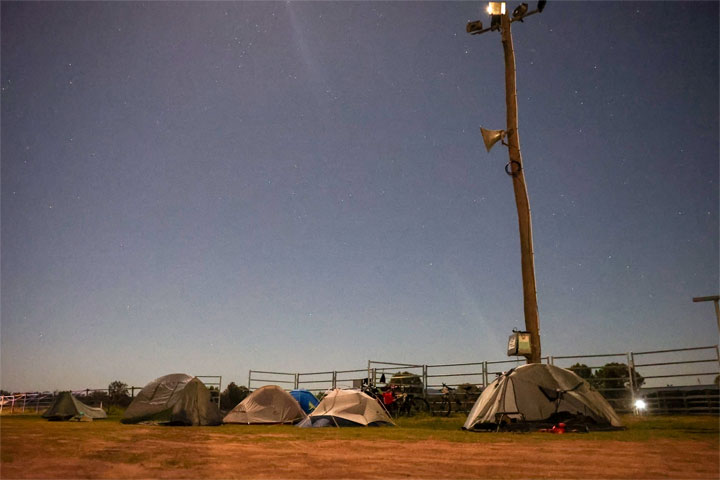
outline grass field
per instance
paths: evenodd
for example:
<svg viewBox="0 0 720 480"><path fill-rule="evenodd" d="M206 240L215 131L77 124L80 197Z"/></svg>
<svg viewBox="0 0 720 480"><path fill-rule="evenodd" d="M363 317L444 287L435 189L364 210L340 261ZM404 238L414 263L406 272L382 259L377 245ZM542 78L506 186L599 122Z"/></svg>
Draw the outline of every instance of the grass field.
<svg viewBox="0 0 720 480"><path fill-rule="evenodd" d="M70 422L48 422L35 415L0 416L0 475L2 479L23 478L419 478L716 478L720 476L718 417L627 417L623 419L628 428L623 431L557 435L542 433L472 433L459 430L465 417L400 419L396 428L301 429L289 426L168 427L120 424L117 417L90 423Z"/></svg>

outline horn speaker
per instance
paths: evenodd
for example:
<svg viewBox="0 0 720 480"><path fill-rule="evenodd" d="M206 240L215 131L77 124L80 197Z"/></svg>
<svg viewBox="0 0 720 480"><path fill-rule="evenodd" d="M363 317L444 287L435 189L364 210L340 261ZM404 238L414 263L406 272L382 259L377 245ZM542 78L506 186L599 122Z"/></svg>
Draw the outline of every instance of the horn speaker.
<svg viewBox="0 0 720 480"><path fill-rule="evenodd" d="M488 153L496 142L500 141L504 137L506 132L503 130L491 130L485 129L481 127L481 133Z"/></svg>

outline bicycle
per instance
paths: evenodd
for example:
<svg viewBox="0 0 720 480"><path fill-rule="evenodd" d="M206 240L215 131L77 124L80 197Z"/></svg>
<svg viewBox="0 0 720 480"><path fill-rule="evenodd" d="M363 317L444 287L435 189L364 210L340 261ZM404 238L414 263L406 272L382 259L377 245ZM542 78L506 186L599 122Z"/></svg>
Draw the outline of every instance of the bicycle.
<svg viewBox="0 0 720 480"><path fill-rule="evenodd" d="M430 405L426 399L413 393L402 391L397 397L397 416L413 416L419 414L427 414L431 412Z"/></svg>
<svg viewBox="0 0 720 480"><path fill-rule="evenodd" d="M442 396L439 409L432 412L436 415L448 416L452 413L452 404L455 400L453 391L456 390L443 382L441 392Z"/></svg>
<svg viewBox="0 0 720 480"><path fill-rule="evenodd" d="M392 410L392 402L394 402L394 396L392 399L388 398L382 390L376 386L363 383L361 391L377 401L382 408L388 415L388 416L393 417ZM391 403L388 403L389 400Z"/></svg>
<svg viewBox="0 0 720 480"><path fill-rule="evenodd" d="M368 395L376 399L392 418L396 418L403 416L412 416L421 413L430 413L430 405L425 399L411 392L405 391L405 387L396 385L390 385L383 391L374 386L364 385L362 389Z"/></svg>

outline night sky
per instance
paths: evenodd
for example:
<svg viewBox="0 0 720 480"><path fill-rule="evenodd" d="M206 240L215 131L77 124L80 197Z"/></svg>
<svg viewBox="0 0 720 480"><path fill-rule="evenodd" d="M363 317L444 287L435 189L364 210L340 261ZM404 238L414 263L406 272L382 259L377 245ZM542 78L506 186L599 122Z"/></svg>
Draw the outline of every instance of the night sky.
<svg viewBox="0 0 720 480"><path fill-rule="evenodd" d="M504 68L500 34L467 35L467 20L489 21L483 2L284 2L160 3L2 2L2 193L1 388L11 390L103 388L116 379L136 386L173 371L222 377L245 385L249 368L295 372L363 368L369 359L401 362L436 363L502 360L511 329L524 327L517 216L504 146L486 152L478 129L505 127ZM719 337L712 303L692 303L692 297L719 294L718 2L549 2L544 12L514 24L521 144L532 213L541 336L544 356L715 345Z"/></svg>

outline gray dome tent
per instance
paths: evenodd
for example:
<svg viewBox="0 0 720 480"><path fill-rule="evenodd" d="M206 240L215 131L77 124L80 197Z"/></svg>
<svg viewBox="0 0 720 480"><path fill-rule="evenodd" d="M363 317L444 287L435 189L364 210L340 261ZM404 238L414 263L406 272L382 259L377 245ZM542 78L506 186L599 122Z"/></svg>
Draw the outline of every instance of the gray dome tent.
<svg viewBox="0 0 720 480"><path fill-rule="evenodd" d="M307 416L296 399L280 387L275 385L268 385L255 390L224 417L223 423L252 424L270 424L293 423L302 420Z"/></svg>
<svg viewBox="0 0 720 480"><path fill-rule="evenodd" d="M70 391L65 391L60 393L53 403L41 416L50 420L69 420L73 418L88 419L90 420L107 418L107 415L102 408L91 407L78 400L72 395Z"/></svg>
<svg viewBox="0 0 720 480"><path fill-rule="evenodd" d="M200 380L187 374L171 374L159 378L147 384L132 401L122 418L122 423L137 423L145 421L167 424L180 425L221 425L222 417L217 406L211 402L210 392Z"/></svg>
<svg viewBox="0 0 720 480"><path fill-rule="evenodd" d="M551 426L556 423L563 422L567 424L568 428L579 427L583 429L605 429L622 428L622 423L608 402L583 379L571 371L551 365L541 364L526 364L502 374L485 389L472 408L463 427L467 430L491 430Z"/></svg>
<svg viewBox="0 0 720 480"><path fill-rule="evenodd" d="M357 389L333 389L326 394L310 415L297 426L302 427L325 427L335 426L339 427L350 426L390 426L395 425L384 407L375 399Z"/></svg>

